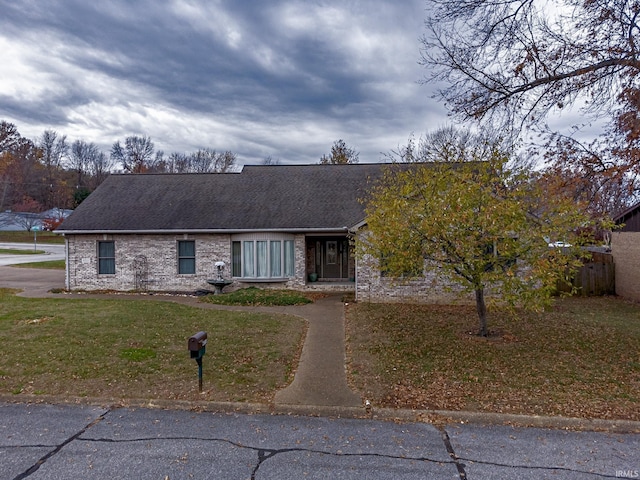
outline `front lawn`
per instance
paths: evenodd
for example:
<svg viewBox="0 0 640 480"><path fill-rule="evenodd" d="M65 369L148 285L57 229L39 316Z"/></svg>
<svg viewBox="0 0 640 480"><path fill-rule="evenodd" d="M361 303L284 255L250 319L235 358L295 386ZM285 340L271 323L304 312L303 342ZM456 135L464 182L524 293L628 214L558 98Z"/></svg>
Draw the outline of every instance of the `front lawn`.
<svg viewBox="0 0 640 480"><path fill-rule="evenodd" d="M12 249L0 248L0 255L25 255L44 254L45 252L41 250L25 249Z"/></svg>
<svg viewBox="0 0 640 480"><path fill-rule="evenodd" d="M640 306L614 298L568 298L559 301L551 311L540 314L521 313L515 318L506 313L492 313L489 319L489 329L494 331L494 337L480 338L472 334L477 330L477 318L474 306L430 306L371 304L351 304L347 313L349 371L350 381L375 406L427 409L465 410L522 414L555 415L578 417L640 420Z"/></svg>
<svg viewBox="0 0 640 480"><path fill-rule="evenodd" d="M29 243L34 244L34 232L20 231L0 231L0 243ZM64 244L65 240L63 236L52 232L38 232L35 234L37 243L56 244Z"/></svg>
<svg viewBox="0 0 640 480"><path fill-rule="evenodd" d="M31 262L11 265L12 267L17 268L47 269L64 270L66 265L65 260L51 260L53 261Z"/></svg>
<svg viewBox="0 0 640 480"><path fill-rule="evenodd" d="M260 402L269 401L278 389L285 387L292 379L306 329L305 321L291 316L200 309L168 302L124 299L31 299L16 297L11 291L0 289L0 389L0 393L9 395L36 394L114 398L171 399ZM197 365L190 357L187 347L188 337L201 330L209 332L204 363L204 394L198 394Z"/></svg>

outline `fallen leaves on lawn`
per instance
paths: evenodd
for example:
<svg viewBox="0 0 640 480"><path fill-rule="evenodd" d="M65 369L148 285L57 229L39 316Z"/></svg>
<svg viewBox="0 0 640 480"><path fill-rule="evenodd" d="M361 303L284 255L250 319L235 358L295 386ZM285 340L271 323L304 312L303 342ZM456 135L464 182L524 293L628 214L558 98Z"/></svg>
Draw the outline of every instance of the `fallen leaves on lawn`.
<svg viewBox="0 0 640 480"><path fill-rule="evenodd" d="M492 312L488 322L493 334L486 338L471 335L477 321L474 306L364 304L350 305L347 311L347 330L350 383L377 406L396 408L484 411L502 413L570 416L574 417L640 420L640 307L614 298L571 298L560 301L551 311L539 314Z"/></svg>

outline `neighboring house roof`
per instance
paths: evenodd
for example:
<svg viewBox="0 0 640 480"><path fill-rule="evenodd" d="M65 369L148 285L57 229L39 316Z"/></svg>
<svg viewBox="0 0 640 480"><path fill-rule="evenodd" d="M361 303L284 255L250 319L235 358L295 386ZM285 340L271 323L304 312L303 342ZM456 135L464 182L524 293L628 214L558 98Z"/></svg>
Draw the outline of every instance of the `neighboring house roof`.
<svg viewBox="0 0 640 480"><path fill-rule="evenodd" d="M24 231L35 226L41 226L42 222L42 216L40 213L26 212L4 212L0 214L0 231Z"/></svg>
<svg viewBox="0 0 640 480"><path fill-rule="evenodd" d="M65 218L69 216L74 211L71 209L62 209L56 207L40 213L41 218Z"/></svg>
<svg viewBox="0 0 640 480"><path fill-rule="evenodd" d="M134 174L110 175L56 230L60 233L195 231L255 231L259 230L314 231L343 230L364 220L364 206L359 200L365 197L371 182L382 175L385 164L351 164L345 165L248 166L240 173L208 174Z"/></svg>
<svg viewBox="0 0 640 480"><path fill-rule="evenodd" d="M620 213L613 219L616 225L625 225L620 229L616 231L625 231L640 232L640 203L638 203Z"/></svg>

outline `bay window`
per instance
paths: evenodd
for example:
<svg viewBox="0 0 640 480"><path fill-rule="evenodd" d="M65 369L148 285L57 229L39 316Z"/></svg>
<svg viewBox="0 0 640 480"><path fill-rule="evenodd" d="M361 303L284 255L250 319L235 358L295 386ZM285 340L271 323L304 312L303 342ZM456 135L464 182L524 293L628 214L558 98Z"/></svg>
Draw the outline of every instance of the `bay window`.
<svg viewBox="0 0 640 480"><path fill-rule="evenodd" d="M233 277L264 279L282 279L294 276L294 241L285 235L278 235L262 236L245 234L235 236L232 240L232 273Z"/></svg>

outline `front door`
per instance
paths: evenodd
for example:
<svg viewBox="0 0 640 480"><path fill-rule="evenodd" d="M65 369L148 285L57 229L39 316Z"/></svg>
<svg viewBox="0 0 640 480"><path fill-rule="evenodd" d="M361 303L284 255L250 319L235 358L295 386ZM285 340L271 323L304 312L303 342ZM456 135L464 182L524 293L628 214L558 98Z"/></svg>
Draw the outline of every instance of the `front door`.
<svg viewBox="0 0 640 480"><path fill-rule="evenodd" d="M340 249L340 243L336 240L327 240L324 242L323 269L323 278L341 278L341 265L342 261Z"/></svg>

